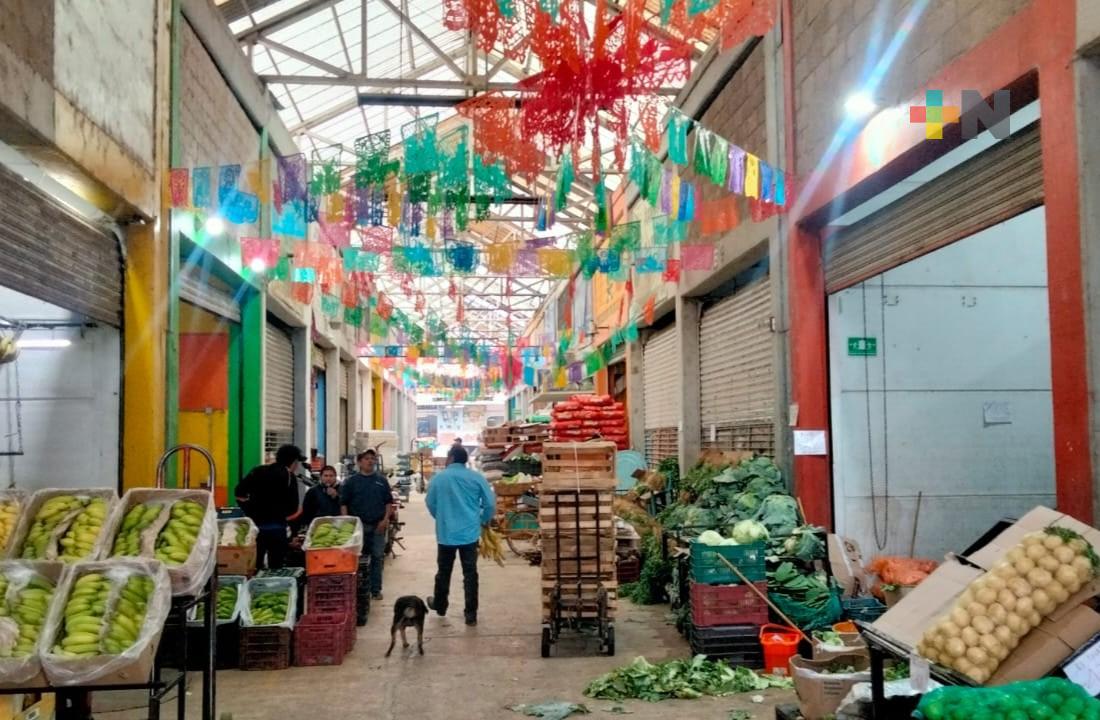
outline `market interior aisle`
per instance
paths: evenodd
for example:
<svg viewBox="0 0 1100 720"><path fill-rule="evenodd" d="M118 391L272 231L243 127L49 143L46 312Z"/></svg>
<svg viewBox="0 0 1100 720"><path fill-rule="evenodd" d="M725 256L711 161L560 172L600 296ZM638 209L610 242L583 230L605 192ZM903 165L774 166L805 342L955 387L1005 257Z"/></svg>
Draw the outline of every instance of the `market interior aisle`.
<svg viewBox="0 0 1100 720"><path fill-rule="evenodd" d="M402 514L406 550L387 560L384 579L385 600L373 604L367 626L360 628L356 647L340 667L293 668L269 672L222 671L218 675L218 712L230 712L235 720L270 720L274 718L305 718L389 720L519 718L507 706L556 699L584 702L597 714L616 703L586 700L581 691L592 678L640 655L652 660L685 656L690 650L664 618L667 607L641 608L626 604L616 625L618 653L614 659L595 655L590 648L560 646L561 655L545 661L539 657L540 631L539 570L511 556L504 569L484 561L480 562L481 607L478 627L468 629L461 620L461 573L456 564L452 587L452 618L429 617L425 632L425 657L400 654L400 644L390 659L382 657L388 645L393 600L404 594L428 595L435 572L434 526L420 495L415 494ZM625 703L635 719L644 720L671 717L725 720L733 708L749 709L760 719L774 716L769 704L754 705L745 697L653 704ZM193 685L190 717L197 717L198 685Z"/></svg>

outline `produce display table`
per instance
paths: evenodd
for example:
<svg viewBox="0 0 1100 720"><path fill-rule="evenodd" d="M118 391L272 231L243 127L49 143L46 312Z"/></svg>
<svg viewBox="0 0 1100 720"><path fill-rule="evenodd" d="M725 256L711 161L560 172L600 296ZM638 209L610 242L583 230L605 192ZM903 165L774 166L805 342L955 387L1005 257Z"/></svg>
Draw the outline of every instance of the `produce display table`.
<svg viewBox="0 0 1100 720"><path fill-rule="evenodd" d="M177 658L182 668L166 675L160 652L155 662L152 676L148 682L119 685L95 685L64 687L48 687L0 689L0 695L52 693L56 696L55 720L92 720L91 693L131 690L143 690L148 692L148 720L160 720L162 704L171 690L176 690L177 717L186 718L188 649L187 642L187 613L193 607L203 604L203 630L208 638L202 664L201 720L215 720L216 682L215 651L217 578L215 572L198 595L174 597L165 630L172 625L180 638Z"/></svg>
<svg viewBox="0 0 1100 720"><path fill-rule="evenodd" d="M894 718L908 716L908 712L898 715L899 704L904 703L910 713L919 700L919 696L899 698L892 700L885 697L885 662L888 658L907 662L911 652L899 643L878 631L869 624L861 621L854 621L869 650L870 663L873 717L877 720L890 720ZM974 682L956 671L930 663L930 677L944 685L960 685L975 686Z"/></svg>

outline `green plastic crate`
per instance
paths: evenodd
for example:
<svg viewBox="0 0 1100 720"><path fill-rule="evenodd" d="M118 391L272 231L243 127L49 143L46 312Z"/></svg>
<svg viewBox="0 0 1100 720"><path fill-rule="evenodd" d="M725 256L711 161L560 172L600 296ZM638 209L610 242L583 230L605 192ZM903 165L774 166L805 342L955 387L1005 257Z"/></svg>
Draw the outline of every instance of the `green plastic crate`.
<svg viewBox="0 0 1100 720"><path fill-rule="evenodd" d="M739 584L743 581L724 563L718 557L723 557L735 566L751 583L766 581L766 568L765 564L766 548L763 542L742 545L720 546L710 546L694 541L691 546L691 570L692 578L696 583L713 584Z"/></svg>

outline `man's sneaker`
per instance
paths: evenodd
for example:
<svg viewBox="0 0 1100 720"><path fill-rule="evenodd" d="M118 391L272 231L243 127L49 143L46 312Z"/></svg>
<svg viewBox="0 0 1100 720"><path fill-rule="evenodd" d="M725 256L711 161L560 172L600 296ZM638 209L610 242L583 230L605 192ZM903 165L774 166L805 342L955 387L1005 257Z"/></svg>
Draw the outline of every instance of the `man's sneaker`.
<svg viewBox="0 0 1100 720"><path fill-rule="evenodd" d="M376 601L379 601L383 600L383 594L380 592L376 592L372 594L372 599Z"/></svg>
<svg viewBox="0 0 1100 720"><path fill-rule="evenodd" d="M436 612L440 617L444 617L446 615L445 611L441 611L436 608L434 596L428 596L426 599L426 604L429 609Z"/></svg>

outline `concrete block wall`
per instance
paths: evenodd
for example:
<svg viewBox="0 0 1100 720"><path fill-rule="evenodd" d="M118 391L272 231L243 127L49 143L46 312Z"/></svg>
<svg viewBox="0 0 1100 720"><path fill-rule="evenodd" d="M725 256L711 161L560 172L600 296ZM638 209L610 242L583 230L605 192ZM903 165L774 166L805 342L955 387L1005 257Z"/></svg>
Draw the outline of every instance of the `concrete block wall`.
<svg viewBox="0 0 1100 720"><path fill-rule="evenodd" d="M793 0L793 34L795 58L797 173L808 174L816 167L842 117L843 100L865 82L874 61L899 31L903 20L914 4L914 0ZM977 44L1028 4L1031 0L930 0L909 34L874 95L887 105L905 102L945 66Z"/></svg>
<svg viewBox="0 0 1100 720"><path fill-rule="evenodd" d="M259 158L260 136L189 23L184 22L181 35L180 161L183 166L200 166L250 162Z"/></svg>

